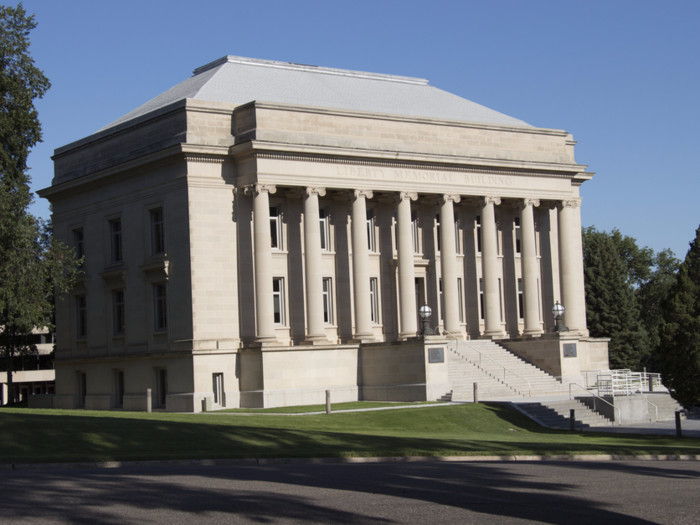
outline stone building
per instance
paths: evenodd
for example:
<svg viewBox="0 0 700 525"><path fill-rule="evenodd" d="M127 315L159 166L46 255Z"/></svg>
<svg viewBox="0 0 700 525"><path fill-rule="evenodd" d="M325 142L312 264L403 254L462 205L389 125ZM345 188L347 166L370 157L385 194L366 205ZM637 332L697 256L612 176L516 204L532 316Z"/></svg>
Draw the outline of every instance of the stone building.
<svg viewBox="0 0 700 525"><path fill-rule="evenodd" d="M607 368L607 344L588 338L584 303L579 186L593 176L574 160L574 139L566 131L538 128L429 85L427 80L227 56L195 70L193 76L90 136L56 150L54 182L39 194L53 202L55 234L85 256L84 273L72 293L57 305L56 407L146 409L146 388L153 391L153 406L175 411L199 411L208 398L214 407L269 406L319 402L329 388L335 400L437 398L451 390L447 361L428 357L441 338L415 339L421 333L417 309L427 303L432 309L431 326L440 325L447 340L494 339L553 375L576 379L585 370ZM566 334L553 334L552 306L559 300L565 307Z"/></svg>

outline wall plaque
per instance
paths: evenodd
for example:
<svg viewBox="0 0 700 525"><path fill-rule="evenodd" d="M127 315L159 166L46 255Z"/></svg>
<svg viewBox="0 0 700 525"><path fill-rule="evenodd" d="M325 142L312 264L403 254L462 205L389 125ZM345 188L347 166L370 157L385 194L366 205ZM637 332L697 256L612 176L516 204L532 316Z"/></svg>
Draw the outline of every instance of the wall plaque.
<svg viewBox="0 0 700 525"><path fill-rule="evenodd" d="M563 349L564 357L577 357L577 347L576 343L569 343L563 345Z"/></svg>
<svg viewBox="0 0 700 525"><path fill-rule="evenodd" d="M429 348L429 363L444 363L444 347L436 347L434 348Z"/></svg>

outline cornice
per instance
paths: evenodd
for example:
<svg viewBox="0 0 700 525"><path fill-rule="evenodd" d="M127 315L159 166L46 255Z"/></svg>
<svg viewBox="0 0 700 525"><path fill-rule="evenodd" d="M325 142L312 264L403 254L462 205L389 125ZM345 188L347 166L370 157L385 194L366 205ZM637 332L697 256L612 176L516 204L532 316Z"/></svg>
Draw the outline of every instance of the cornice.
<svg viewBox="0 0 700 525"><path fill-rule="evenodd" d="M247 143L231 147L230 152L234 158L252 157L258 159L280 160L355 165L382 168L436 170L483 174L519 175L587 180L591 177L584 178L586 165L572 164L553 164L468 157L456 157L421 155L373 150L347 150L339 148L301 146L297 148L293 145L252 141Z"/></svg>
<svg viewBox="0 0 700 525"><path fill-rule="evenodd" d="M42 189L37 192L42 198L50 198L68 192L81 191L104 184L109 183L111 177L117 174L126 174L130 176L135 176L158 167L162 167L182 162L232 163L236 161L228 155L228 146L209 146L180 143L150 154L101 170L82 176Z"/></svg>

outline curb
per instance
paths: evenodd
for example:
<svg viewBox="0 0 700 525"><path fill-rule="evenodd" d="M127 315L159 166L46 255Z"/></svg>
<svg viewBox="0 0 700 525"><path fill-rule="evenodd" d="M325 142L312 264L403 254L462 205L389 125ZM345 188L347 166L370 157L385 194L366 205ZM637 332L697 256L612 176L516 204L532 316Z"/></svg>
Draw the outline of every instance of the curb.
<svg viewBox="0 0 700 525"><path fill-rule="evenodd" d="M376 457L318 458L261 458L206 460L123 461L99 462L0 464L0 470L34 470L57 469L98 469L140 467L184 467L235 466L256 466L298 464L338 464L451 462L471 463L480 462L523 462L558 461L700 461L700 455L580 455L548 455L542 456L532 455L480 456L422 456Z"/></svg>

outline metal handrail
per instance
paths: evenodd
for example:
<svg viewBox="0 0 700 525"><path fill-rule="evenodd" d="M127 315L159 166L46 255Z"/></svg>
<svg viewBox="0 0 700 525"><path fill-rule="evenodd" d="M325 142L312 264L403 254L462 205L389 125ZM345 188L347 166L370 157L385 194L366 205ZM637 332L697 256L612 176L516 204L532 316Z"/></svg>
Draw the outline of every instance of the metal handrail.
<svg viewBox="0 0 700 525"><path fill-rule="evenodd" d="M459 338L454 334L444 329L440 329L442 332L452 336L457 343L458 348L460 343L462 343L472 350L478 353L480 357L479 366L480 368L482 364L481 359L484 357L498 366L503 367L504 373L503 382L506 383L506 373L509 372L527 383L528 387L528 397L532 397L531 390L531 384L528 380L509 369L485 355L477 349L468 344L467 342Z"/></svg>
<svg viewBox="0 0 700 525"><path fill-rule="evenodd" d="M621 425L621 412L619 408L614 406L613 404L609 402L576 383L569 383L569 390L570 400L572 400L572 386L576 386L583 390L588 394L594 397L594 411L597 412L596 399L602 401L610 406L615 410L617 410L619 419L618 425Z"/></svg>

